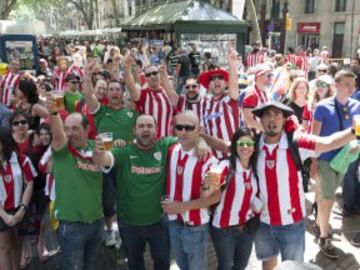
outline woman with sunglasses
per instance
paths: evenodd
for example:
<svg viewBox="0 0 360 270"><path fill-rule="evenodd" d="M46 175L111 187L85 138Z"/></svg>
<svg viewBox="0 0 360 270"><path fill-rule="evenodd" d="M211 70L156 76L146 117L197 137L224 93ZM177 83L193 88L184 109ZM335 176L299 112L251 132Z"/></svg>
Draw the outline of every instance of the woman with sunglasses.
<svg viewBox="0 0 360 270"><path fill-rule="evenodd" d="M229 270L231 269L242 270L246 268L252 249L253 241L253 237L245 223L259 212L260 212L261 202L257 199L256 194L258 190L258 186L256 178L256 160L255 135L249 128L239 128L235 132L232 138L231 145L231 154L229 159L221 161L218 166L221 171L220 182L222 193L219 202L214 211L211 233L212 240L214 245L218 261L218 270ZM210 184L214 182L211 178Z"/></svg>
<svg viewBox="0 0 360 270"><path fill-rule="evenodd" d="M36 131L40 124L40 119L43 118L45 119L49 117L49 114L47 110L44 106L40 104L36 85L34 81L30 79L23 78L19 82L19 84L15 91L16 99L16 107L25 111L28 115L29 125L29 129Z"/></svg>
<svg viewBox="0 0 360 270"><path fill-rule="evenodd" d="M16 143L11 135L11 133L8 129L0 128L0 215L0 265L2 270L10 270L19 269L21 254L21 248L22 244L18 234L16 226L22 222L29 205L33 188L33 168L30 160L25 156L18 153Z"/></svg>

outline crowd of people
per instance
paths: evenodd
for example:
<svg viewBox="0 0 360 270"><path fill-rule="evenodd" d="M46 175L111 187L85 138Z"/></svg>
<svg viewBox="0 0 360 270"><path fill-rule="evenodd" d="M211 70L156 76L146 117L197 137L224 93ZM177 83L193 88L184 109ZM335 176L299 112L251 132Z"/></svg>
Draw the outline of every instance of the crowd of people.
<svg viewBox="0 0 360 270"><path fill-rule="evenodd" d="M62 269L91 269L101 245L113 246L119 243L113 225L117 224L130 270L145 269L144 258L145 247L148 243L155 269L169 269L171 249L179 269L207 269L207 246L210 238L214 246L219 269L246 269L253 246L264 270L274 269L278 264L278 255L282 261L304 261L306 212L305 193L310 185L314 186L315 198L313 205L315 220L312 230L324 255L335 260L340 252L333 244L329 221L335 198L335 191L342 181L344 206L341 213L345 217L360 212L360 184L357 170L359 162L358 154L345 174L334 169L331 161L341 153L344 146L356 140L353 117L360 113L360 56L356 55L346 67L332 62L327 48L310 52L289 48L287 55L268 51L255 41L252 51L242 58L230 44L227 50L227 66L220 67L208 52L203 57L194 43L187 49L170 46L149 46L145 43L134 42L121 49L110 42L85 42L49 39L40 39L39 44L39 68L35 75L20 70L20 59L11 59L0 85L0 161L0 268L6 270L26 268L31 259L26 241L35 243L40 261L46 261L51 256L45 244L45 228L52 228L58 237ZM360 232L350 242L360 247ZM348 150L353 154L360 151L356 143Z"/></svg>

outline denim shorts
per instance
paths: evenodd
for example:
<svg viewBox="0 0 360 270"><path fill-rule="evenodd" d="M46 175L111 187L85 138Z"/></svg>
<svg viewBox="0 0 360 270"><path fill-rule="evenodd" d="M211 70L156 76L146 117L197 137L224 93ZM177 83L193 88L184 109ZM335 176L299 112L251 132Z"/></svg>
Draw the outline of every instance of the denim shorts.
<svg viewBox="0 0 360 270"><path fill-rule="evenodd" d="M255 235L255 247L257 258L260 260L267 260L278 255L280 252L282 261L289 260L300 261L301 263L304 259L305 243L305 221L300 221L300 222L288 225L276 226L272 226L261 222L258 230Z"/></svg>

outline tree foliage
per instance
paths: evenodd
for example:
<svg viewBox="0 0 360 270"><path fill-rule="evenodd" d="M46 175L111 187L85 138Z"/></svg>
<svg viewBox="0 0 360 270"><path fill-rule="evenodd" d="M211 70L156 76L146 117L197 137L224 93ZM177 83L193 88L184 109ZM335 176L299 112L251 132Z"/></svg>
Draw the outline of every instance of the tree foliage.
<svg viewBox="0 0 360 270"><path fill-rule="evenodd" d="M9 18L8 17L10 13L15 7L17 3L17 0L0 0L0 20L4 20Z"/></svg>

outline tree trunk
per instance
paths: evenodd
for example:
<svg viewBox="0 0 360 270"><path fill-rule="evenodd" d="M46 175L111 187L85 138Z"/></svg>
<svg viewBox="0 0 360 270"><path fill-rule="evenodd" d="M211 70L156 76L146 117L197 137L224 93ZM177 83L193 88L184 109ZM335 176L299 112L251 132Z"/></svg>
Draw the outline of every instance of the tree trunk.
<svg viewBox="0 0 360 270"><path fill-rule="evenodd" d="M262 45L262 43L261 34L257 16L255 7L254 0L246 0L246 6L251 19L252 33L252 40L255 41L260 41Z"/></svg>
<svg viewBox="0 0 360 270"><path fill-rule="evenodd" d="M6 20L8 17L10 13L14 8L17 2L17 0L0 0L0 20Z"/></svg>
<svg viewBox="0 0 360 270"><path fill-rule="evenodd" d="M120 24L119 15L118 11L119 7L117 7L116 2L116 0L112 0L113 12L113 16L115 20L115 24L117 24L114 26L118 27Z"/></svg>

